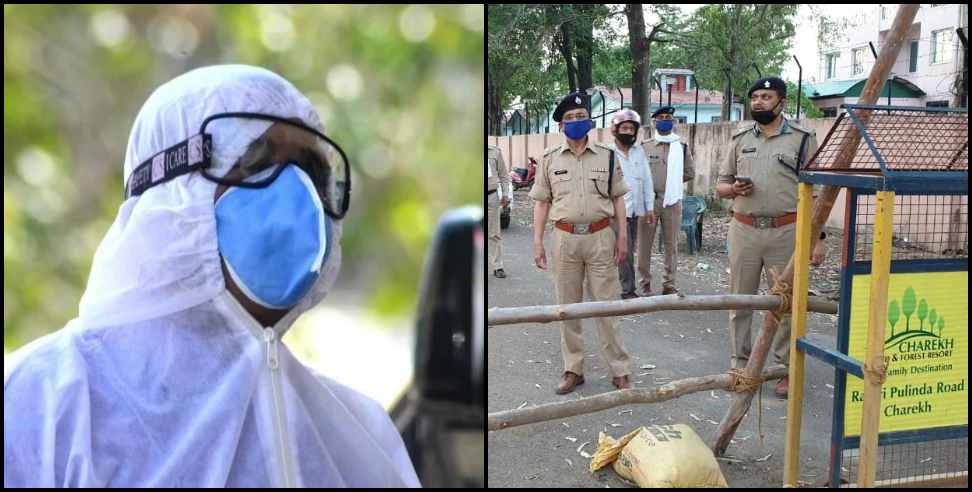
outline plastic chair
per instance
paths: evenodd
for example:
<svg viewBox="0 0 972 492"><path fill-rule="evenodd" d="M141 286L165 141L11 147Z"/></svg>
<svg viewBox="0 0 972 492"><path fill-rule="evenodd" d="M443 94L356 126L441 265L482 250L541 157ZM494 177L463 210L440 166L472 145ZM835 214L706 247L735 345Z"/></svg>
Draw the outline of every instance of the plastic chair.
<svg viewBox="0 0 972 492"><path fill-rule="evenodd" d="M686 232L687 236L687 243L690 255L694 255L696 249L701 250L702 236L702 228L703 216L706 209L706 205L704 199L698 196L684 196L682 203L682 219L681 230Z"/></svg>

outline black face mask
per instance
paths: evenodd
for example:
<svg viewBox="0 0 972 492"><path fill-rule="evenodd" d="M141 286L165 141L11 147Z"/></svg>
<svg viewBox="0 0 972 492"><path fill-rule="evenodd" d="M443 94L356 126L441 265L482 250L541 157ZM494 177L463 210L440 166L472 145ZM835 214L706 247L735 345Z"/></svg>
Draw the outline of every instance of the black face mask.
<svg viewBox="0 0 972 492"><path fill-rule="evenodd" d="M624 146L628 147L632 146L636 139L636 135L630 134L617 134L616 137Z"/></svg>
<svg viewBox="0 0 972 492"><path fill-rule="evenodd" d="M776 108L782 102L781 98L771 109L758 111L756 110L751 111L751 114L754 120L761 124L767 124L771 122L775 119L777 115L774 111Z"/></svg>

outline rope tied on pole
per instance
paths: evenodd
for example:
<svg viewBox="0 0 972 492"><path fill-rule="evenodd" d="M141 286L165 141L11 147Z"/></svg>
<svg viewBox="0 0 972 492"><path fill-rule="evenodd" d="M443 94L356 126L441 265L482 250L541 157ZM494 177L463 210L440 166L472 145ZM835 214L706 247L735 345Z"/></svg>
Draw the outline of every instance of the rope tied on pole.
<svg viewBox="0 0 972 492"><path fill-rule="evenodd" d="M792 298L792 286L783 280L781 275L777 272L775 268L771 268L769 271L773 281L773 285L770 291L771 295L779 295L781 302L780 307L776 310L771 310L770 312L778 323L782 322L783 318L790 313Z"/></svg>
<svg viewBox="0 0 972 492"><path fill-rule="evenodd" d="M751 393L756 391L765 380L761 377L751 377L745 374L745 368L733 368L728 371L728 373L730 380L727 390L730 391L740 393Z"/></svg>
<svg viewBox="0 0 972 492"><path fill-rule="evenodd" d="M730 381L727 390L738 393L752 393L759 389L759 395L757 407L757 417L755 433L757 435L760 446L763 446L762 419L762 383L768 379L761 377L751 377L745 374L745 368L733 368L728 371Z"/></svg>
<svg viewBox="0 0 972 492"><path fill-rule="evenodd" d="M864 362L863 368L863 372L868 375L880 384L883 384L886 380L887 372L887 367L883 356L877 356L872 359Z"/></svg>

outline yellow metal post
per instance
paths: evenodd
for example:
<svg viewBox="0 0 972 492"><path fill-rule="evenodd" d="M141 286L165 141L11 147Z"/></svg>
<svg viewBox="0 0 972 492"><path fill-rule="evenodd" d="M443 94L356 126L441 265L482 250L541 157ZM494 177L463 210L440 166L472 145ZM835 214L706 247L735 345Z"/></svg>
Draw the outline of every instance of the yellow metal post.
<svg viewBox="0 0 972 492"><path fill-rule="evenodd" d="M784 487L796 487L799 474L799 454L805 362L804 354L796 349L796 339L805 335L810 253L815 239L811 237L812 206L813 201L811 184L801 183L798 189L798 197L796 235L794 259L794 273L792 297L792 318L791 323L789 393L785 442L784 469Z"/></svg>
<svg viewBox="0 0 972 492"><path fill-rule="evenodd" d="M877 192L868 312L868 324L866 353L864 363L864 387L860 447L860 465L858 479L858 487L874 487L876 475L881 399L881 390L885 371L884 350L885 330L892 244L892 230L894 199L895 192L887 191Z"/></svg>

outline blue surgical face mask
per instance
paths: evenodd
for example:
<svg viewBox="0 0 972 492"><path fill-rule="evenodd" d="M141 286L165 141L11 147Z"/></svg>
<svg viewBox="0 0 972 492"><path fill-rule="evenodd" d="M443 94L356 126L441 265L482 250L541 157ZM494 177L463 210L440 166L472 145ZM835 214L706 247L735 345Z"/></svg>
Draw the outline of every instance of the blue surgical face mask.
<svg viewBox="0 0 972 492"><path fill-rule="evenodd" d="M673 120L655 120L655 128L660 132L670 132L673 128Z"/></svg>
<svg viewBox="0 0 972 492"><path fill-rule="evenodd" d="M564 132L567 137L573 140L582 140L592 128L592 121L588 119L585 120L564 122Z"/></svg>
<svg viewBox="0 0 972 492"><path fill-rule="evenodd" d="M330 223L309 176L296 165L288 165L270 185L260 188L230 187L217 201L215 206L218 246L230 276L246 297L268 309L289 309L298 303L310 289L318 277L329 250Z"/></svg>

